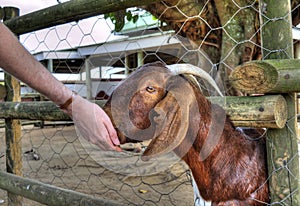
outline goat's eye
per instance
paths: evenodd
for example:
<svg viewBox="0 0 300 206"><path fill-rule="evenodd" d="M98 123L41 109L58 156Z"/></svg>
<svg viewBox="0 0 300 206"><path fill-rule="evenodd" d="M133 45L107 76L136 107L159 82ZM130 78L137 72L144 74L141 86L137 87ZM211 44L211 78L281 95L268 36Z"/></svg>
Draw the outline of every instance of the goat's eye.
<svg viewBox="0 0 300 206"><path fill-rule="evenodd" d="M152 93L156 91L156 89L155 88L151 86L147 86L146 89L147 92Z"/></svg>

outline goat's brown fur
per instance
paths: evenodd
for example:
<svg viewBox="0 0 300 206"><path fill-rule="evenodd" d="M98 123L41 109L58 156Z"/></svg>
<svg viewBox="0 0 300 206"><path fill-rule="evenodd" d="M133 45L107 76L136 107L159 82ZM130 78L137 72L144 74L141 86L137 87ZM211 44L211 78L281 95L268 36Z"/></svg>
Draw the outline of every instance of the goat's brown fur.
<svg viewBox="0 0 300 206"><path fill-rule="evenodd" d="M207 139L209 128L212 123L212 115L226 116L225 112L221 107L211 104L193 84L188 91L182 91L183 95L192 93L195 97L196 101L188 107L193 107L198 109L198 116L193 116L194 111L189 113L190 118L188 123L188 130L185 138L180 140L180 143L173 151L185 161L189 166L192 172L198 187L201 196L206 200L212 201L214 206L237 205L241 206L246 205L258 206L265 205L269 202L269 197L266 162L265 143L263 137L256 140L251 140L245 135L234 127L228 117L226 117L225 125L219 124L224 128L219 140L208 157L201 161L199 154L204 144ZM151 113L152 109L158 106L167 96L168 91L161 88L167 88L168 81L172 75L168 73L157 81L153 80L149 86L156 88L156 94L149 95L144 89L148 82L143 82L143 86L137 89L130 101L128 107L130 119L137 128L142 129L150 127L154 117ZM159 69L166 70L165 65L156 63L144 66L138 71L140 75L142 74L147 75L148 71L154 71ZM140 81L140 76L134 74L117 89L122 90L126 96L126 85L132 84L132 81ZM105 107L105 110L114 122L114 118L111 112L111 98ZM149 145L149 151L153 153L152 149L162 142L160 138L160 140ZM164 105L165 109L177 107L172 102L168 102L168 106ZM121 142L127 141L124 135L118 130ZM169 127L166 135L175 135L173 130L170 134ZM193 139L191 134L196 134L196 139ZM118 108L126 112L126 108ZM169 142L173 137L167 137ZM173 110L178 113L179 109ZM178 89L182 85L177 85ZM125 119L122 121L129 121Z"/></svg>

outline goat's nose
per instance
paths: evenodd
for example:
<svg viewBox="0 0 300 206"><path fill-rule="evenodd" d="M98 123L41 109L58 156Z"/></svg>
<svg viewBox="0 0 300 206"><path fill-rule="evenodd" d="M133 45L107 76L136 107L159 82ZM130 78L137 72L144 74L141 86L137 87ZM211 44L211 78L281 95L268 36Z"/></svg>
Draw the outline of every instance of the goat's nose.
<svg viewBox="0 0 300 206"><path fill-rule="evenodd" d="M158 107L159 108L155 108L151 111L150 116L156 124L162 124L164 121L166 117L166 113L163 109Z"/></svg>

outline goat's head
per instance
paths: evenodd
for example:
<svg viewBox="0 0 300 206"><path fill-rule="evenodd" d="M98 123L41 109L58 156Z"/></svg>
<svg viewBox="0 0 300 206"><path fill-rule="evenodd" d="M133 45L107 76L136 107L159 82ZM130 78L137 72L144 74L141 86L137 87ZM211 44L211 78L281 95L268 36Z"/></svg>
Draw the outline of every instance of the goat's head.
<svg viewBox="0 0 300 206"><path fill-rule="evenodd" d="M150 139L152 140L143 155L144 160L153 156L172 151L180 145L181 145L180 153L183 154L190 148L194 141L199 130L199 122L202 117L198 114L201 110L199 103L199 98L206 98L197 92L196 93L194 84L189 82L189 80L179 75L174 75L174 69L167 68L164 64L158 62L150 64L144 65L123 81L114 91L104 108L106 112L110 117L117 131L121 143L123 143L134 140L139 141ZM189 73L194 73L195 71L190 70ZM180 71L185 73L188 71ZM176 71L177 74L181 72ZM206 99L203 103L207 102Z"/></svg>

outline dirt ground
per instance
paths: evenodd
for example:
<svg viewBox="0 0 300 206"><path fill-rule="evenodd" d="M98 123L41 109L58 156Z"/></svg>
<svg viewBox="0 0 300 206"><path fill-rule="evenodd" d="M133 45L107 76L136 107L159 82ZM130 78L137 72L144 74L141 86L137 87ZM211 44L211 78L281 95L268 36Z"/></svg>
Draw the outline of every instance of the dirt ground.
<svg viewBox="0 0 300 206"><path fill-rule="evenodd" d="M145 205L149 206L162 205L173 205L188 206L193 205L193 192L188 167L174 155L170 154L148 162L142 162L140 159L140 153L132 152L124 152L120 153L112 152L104 152L80 138L78 138L74 126L64 126L60 125L52 126L47 126L43 129L29 125L22 128L23 176L49 184L91 195L100 198L110 200L114 200L125 205ZM5 171L5 150L4 129L0 129L0 169ZM7 206L7 192L0 189L0 199L0 206ZM23 206L38 206L42 204L23 198ZM126 145L127 148L136 148L136 146L142 147L144 145ZM37 154L38 160L33 156Z"/></svg>
<svg viewBox="0 0 300 206"><path fill-rule="evenodd" d="M97 148L78 137L73 126L48 126L43 129L31 125L22 127L23 175L32 179L64 188L73 190L98 197L110 200L115 200L125 205L193 205L193 192L188 169L186 165L171 154L149 162L142 162L138 153L130 152L114 153L116 152L102 152ZM4 129L0 130L0 155L5 154ZM7 206L7 198L6 191L0 190L0 199L4 200L4 204L0 202L0 206ZM42 205L24 198L23 205L29 206ZM5 156L0 159L0 169L5 171ZM129 148L133 145L127 145ZM34 152L29 152L33 149Z"/></svg>

